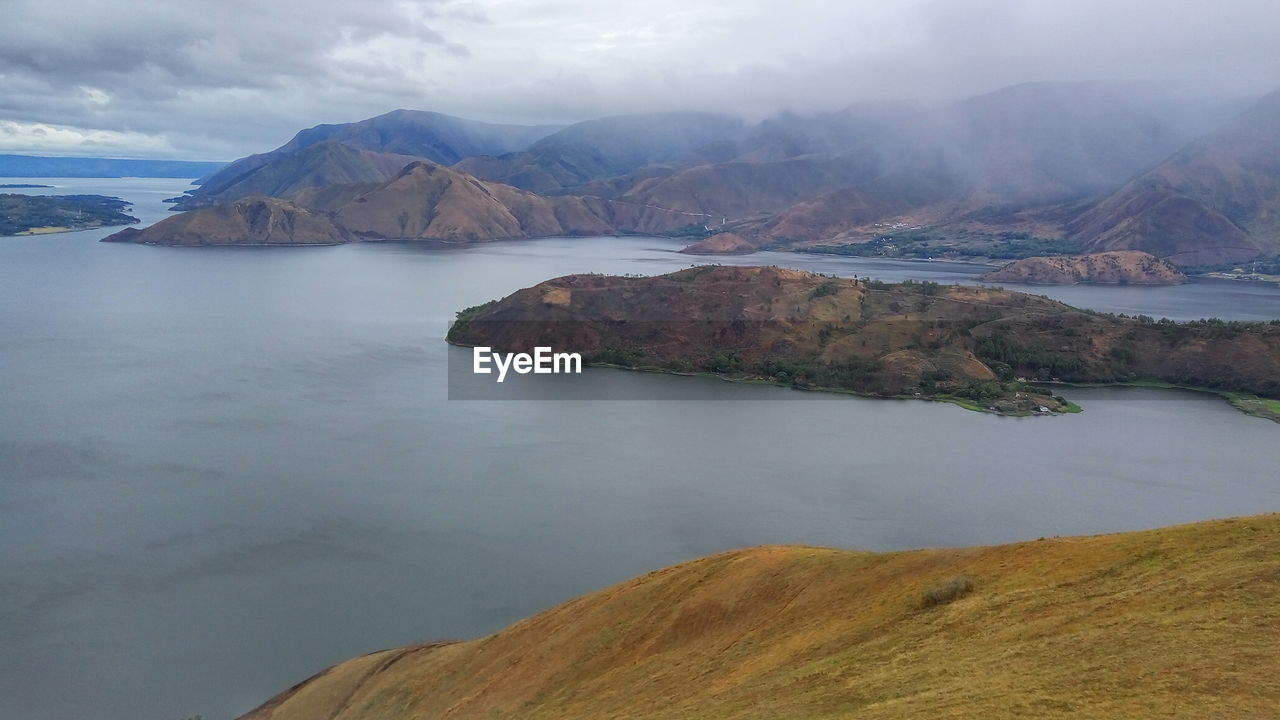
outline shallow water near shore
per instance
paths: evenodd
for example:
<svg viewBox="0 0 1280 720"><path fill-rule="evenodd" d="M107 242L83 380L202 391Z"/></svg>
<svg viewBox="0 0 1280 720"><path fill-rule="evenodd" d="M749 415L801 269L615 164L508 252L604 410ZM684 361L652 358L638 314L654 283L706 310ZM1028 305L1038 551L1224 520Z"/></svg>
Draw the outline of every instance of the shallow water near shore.
<svg viewBox="0 0 1280 720"><path fill-rule="evenodd" d="M1209 394L1148 389L1066 389L1085 413L1053 418L1000 418L924 401L880 400L608 369L547 380L591 385L591 395L669 399L536 402L448 401L446 377L451 348L441 340L454 311L571 271L656 274L707 261L674 253L682 243L656 238L551 239L455 248L368 244L321 248L165 248L97 243L114 228L0 240L0 618L0 718L231 718L331 663L377 648L484 634L568 598L661 566L729 548L768 543L799 543L879 550L998 543L1045 536L1118 531L1280 509L1280 425L1249 417ZM1280 318L1280 288L1209 280L1170 288L1037 288L1029 290L1100 310L1186 318ZM980 267L764 252L721 262L774 264L848 276L972 283ZM56 180L47 192L120 194L146 223L166 216L161 200L185 189L181 180Z"/></svg>

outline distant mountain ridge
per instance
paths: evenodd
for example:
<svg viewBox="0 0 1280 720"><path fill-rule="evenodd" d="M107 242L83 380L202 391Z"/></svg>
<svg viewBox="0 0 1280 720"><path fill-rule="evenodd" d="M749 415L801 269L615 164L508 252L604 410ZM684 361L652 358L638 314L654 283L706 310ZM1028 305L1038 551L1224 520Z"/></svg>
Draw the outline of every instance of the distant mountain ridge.
<svg viewBox="0 0 1280 720"><path fill-rule="evenodd" d="M274 153L263 157L263 162L238 175L220 174L211 179L201 188L184 196L174 204L174 210L187 210L233 201L252 196L270 196L287 198L306 188L359 183L381 182L396 176L406 165L422 159L416 156L362 150L335 140L327 140L287 153Z"/></svg>
<svg viewBox="0 0 1280 720"><path fill-rule="evenodd" d="M352 123L318 125L301 131L276 152L289 153L321 142L336 140L357 149L421 157L440 164L453 164L466 157L483 154L499 154L523 149L560 129L558 125L519 125L486 123L428 111L399 109L369 119Z"/></svg>
<svg viewBox="0 0 1280 720"><path fill-rule="evenodd" d="M610 117L577 123L537 141L526 151L491 157L473 157L458 163L457 168L481 178L543 193L575 188L590 181L625 174L646 166L674 161L697 148L738 135L746 127L740 119L707 113L664 113Z"/></svg>
<svg viewBox="0 0 1280 720"><path fill-rule="evenodd" d="M105 177L199 178L218 171L228 164L220 162L106 158L86 157L65 157L4 154L0 156L0 177L73 177L82 178Z"/></svg>
<svg viewBox="0 0 1280 720"><path fill-rule="evenodd" d="M450 165L468 156L499 154L520 150L562 127L551 125L509 125L478 122L434 112L399 109L359 122L319 125L300 131L287 143L276 150L239 159L209 178L193 195L226 195L228 189L244 181L247 176L264 165L319 144L334 141L358 150L405 156Z"/></svg>

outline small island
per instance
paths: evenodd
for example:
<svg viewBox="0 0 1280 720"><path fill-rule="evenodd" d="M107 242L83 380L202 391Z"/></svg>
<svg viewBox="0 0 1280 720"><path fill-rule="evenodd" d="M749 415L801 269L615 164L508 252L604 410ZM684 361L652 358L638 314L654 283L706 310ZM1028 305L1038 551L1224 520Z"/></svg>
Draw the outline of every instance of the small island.
<svg viewBox="0 0 1280 720"><path fill-rule="evenodd" d="M686 254L703 254L707 255L724 254L748 254L754 252L758 249L757 244L738 234L729 232L721 232L686 247L678 252Z"/></svg>
<svg viewBox="0 0 1280 720"><path fill-rule="evenodd" d="M45 234L117 225L125 225L139 222L138 218L125 214L130 204L119 198L96 195L49 196L17 194L0 194L0 236Z"/></svg>
<svg viewBox="0 0 1280 720"><path fill-rule="evenodd" d="M40 184L18 183L0 183L0 189L31 189L52 188L53 186Z"/></svg>
<svg viewBox="0 0 1280 720"><path fill-rule="evenodd" d="M878 396L943 400L975 410L1014 415L1048 415L1080 409L1046 386L1074 384L1155 384L1208 390L1224 395L1245 412L1275 419L1280 395L1280 322L1251 323L1210 320L1182 323L1081 310L1044 297L992 288L838 278L773 267L703 266L656 277L566 276L515 292L504 299L462 311L446 337L451 344L490 347L499 352L527 352L538 345L580 354L587 363L680 373L708 373L727 378Z"/></svg>
<svg viewBox="0 0 1280 720"><path fill-rule="evenodd" d="M1091 284L1144 285L1175 285L1185 283L1188 278L1172 263L1142 251L1112 251L1085 255L1029 257L1009 263L980 277L982 281L1050 285Z"/></svg>

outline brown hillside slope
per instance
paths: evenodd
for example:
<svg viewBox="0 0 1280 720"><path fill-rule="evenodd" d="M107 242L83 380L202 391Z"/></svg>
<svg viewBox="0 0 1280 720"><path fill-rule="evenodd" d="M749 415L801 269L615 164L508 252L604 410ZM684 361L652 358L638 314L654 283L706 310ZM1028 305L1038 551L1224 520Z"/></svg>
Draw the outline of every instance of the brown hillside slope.
<svg viewBox="0 0 1280 720"><path fill-rule="evenodd" d="M1073 220L1068 226L1069 233L1086 240L1082 248L1089 253L1115 250L1141 250L1187 267L1251 260L1262 253L1262 247L1250 234L1217 210L1178 191L1145 179L1133 182L1124 190Z"/></svg>
<svg viewBox="0 0 1280 720"><path fill-rule="evenodd" d="M815 199L799 203L783 210L762 224L760 232L775 242L788 243L819 240L824 241L833 240L850 231L868 225L877 220L895 215L908 209L907 203L885 200L867 199L869 194L846 188L821 195Z"/></svg>
<svg viewBox="0 0 1280 720"><path fill-rule="evenodd" d="M1088 255L1027 258L1013 262L980 277L982 281L1038 284L1107 284L1174 285L1186 282L1186 276L1169 262L1140 251L1115 251Z"/></svg>
<svg viewBox="0 0 1280 720"><path fill-rule="evenodd" d="M518 219L477 180L434 164L416 163L407 167L393 180L348 202L334 212L335 221L361 236L387 238L410 238L452 240L471 240L520 237L524 234Z"/></svg>
<svg viewBox="0 0 1280 720"><path fill-rule="evenodd" d="M496 183L487 183L460 172L424 161L412 161L388 181L315 186L298 189L289 199L251 198L195 210L167 219L144 231L117 233L106 240L171 245L277 244L278 232L269 240L240 220L247 203L288 209L304 223L291 244L335 243L356 240L421 240L457 243L568 235L610 235L628 233L664 233L704 223L707 217L629 202L591 197L564 196L546 197ZM322 240L300 239L313 236L318 226L329 226ZM344 153L358 152L347 148Z"/></svg>
<svg viewBox="0 0 1280 720"><path fill-rule="evenodd" d="M685 247L679 252L687 254L740 254L754 252L757 248L756 243L740 235L730 232L721 232Z"/></svg>
<svg viewBox="0 0 1280 720"><path fill-rule="evenodd" d="M104 238L103 242L131 242L135 243L185 246L216 245L332 245L347 242L350 238L347 232L332 222L330 218L285 200L267 197L249 197L227 204L213 206L172 216L141 230L129 228Z"/></svg>
<svg viewBox="0 0 1280 720"><path fill-rule="evenodd" d="M246 715L243 720L412 720L510 717L565 720L716 718L752 719L821 718L1275 718L1280 708L1280 514L1121 534L1033 541L995 547L874 553L799 547L765 547L724 553L655 572L561 605L480 640L378 652L331 667Z"/></svg>
<svg viewBox="0 0 1280 720"><path fill-rule="evenodd" d="M408 166L395 179L359 195L333 211L338 224L363 237L393 239L434 239L450 241L470 241L563 235L596 235L623 232L666 232L704 222L706 217L619 201L577 196L542 196L497 183L488 183L446 167L420 162Z"/></svg>
<svg viewBox="0 0 1280 720"><path fill-rule="evenodd" d="M262 164L226 182L219 190L205 189L195 195L188 195L174 205L174 210L186 210L231 202L250 196L267 196L291 199L303 190L358 183L384 182L397 176L405 166L422 158L412 156L360 150L334 141L327 141L287 154L275 154Z"/></svg>

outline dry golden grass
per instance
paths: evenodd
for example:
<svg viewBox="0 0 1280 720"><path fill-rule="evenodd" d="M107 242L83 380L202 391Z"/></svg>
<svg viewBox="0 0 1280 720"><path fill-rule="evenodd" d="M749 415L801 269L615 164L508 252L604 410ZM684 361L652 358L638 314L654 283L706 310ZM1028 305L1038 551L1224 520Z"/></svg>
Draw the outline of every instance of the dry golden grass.
<svg viewBox="0 0 1280 720"><path fill-rule="evenodd" d="M477 641L379 652L341 664L247 716L253 720L389 720L393 718L770 718L1280 718L1280 514L1124 534L1034 541L995 547L876 554L805 547L767 547L725 553L659 571L570 602ZM970 578L973 589L936 606L921 601L924 594L958 578Z"/></svg>

